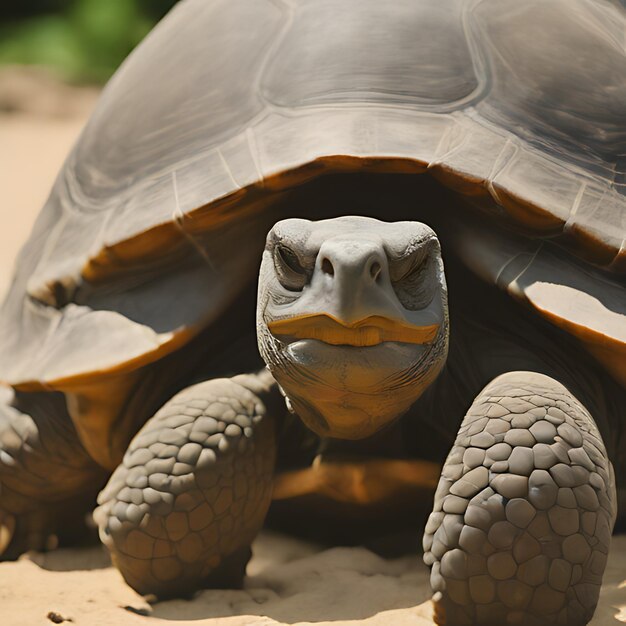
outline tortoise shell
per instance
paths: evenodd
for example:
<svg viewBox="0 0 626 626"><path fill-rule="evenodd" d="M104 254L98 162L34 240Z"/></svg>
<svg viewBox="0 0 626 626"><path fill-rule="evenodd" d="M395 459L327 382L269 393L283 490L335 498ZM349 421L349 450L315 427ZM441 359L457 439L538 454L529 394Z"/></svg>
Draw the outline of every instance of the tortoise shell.
<svg viewBox="0 0 626 626"><path fill-rule="evenodd" d="M626 270L626 65L623 42L626 16L618 2L583 0L418 0L184 0L158 25L111 79L82 135L67 160L18 260L15 277L0 317L0 376L19 390L58 389L137 369L186 343L221 314L254 275L277 194L328 172L359 171L429 174L485 210L494 222L505 222L531 239L494 234L470 219L456 230L460 255L473 270L579 338L616 377L626 383L626 302L621 274ZM557 241L570 254L558 255L548 241Z"/></svg>

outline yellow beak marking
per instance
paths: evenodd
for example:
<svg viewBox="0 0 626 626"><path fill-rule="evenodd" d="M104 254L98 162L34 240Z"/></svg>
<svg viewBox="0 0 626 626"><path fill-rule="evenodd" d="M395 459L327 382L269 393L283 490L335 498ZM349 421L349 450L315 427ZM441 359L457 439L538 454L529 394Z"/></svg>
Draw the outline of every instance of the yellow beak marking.
<svg viewBox="0 0 626 626"><path fill-rule="evenodd" d="M361 347L372 346L388 341L418 344L432 343L436 336L440 325L436 324L421 326L415 326L399 321L380 316L370 316L352 323L346 323L328 314L310 314L269 322L268 327L271 333L277 337L286 336L296 339L315 339L331 345L345 345Z"/></svg>

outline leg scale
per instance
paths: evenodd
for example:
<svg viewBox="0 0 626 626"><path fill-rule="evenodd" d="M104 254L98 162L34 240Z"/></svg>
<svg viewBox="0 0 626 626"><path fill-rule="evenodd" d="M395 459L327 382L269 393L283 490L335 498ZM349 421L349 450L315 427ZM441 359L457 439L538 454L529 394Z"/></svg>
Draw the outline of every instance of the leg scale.
<svg viewBox="0 0 626 626"><path fill-rule="evenodd" d="M142 594L152 593L160 597L187 596L204 587L235 587L241 584L250 553L249 545L262 525L270 502L275 452L274 432L263 402L252 390L231 379L217 379L189 387L170 400L140 431L132 441L121 464L98 499L100 505L94 515L99 525L101 538L111 551L114 561L129 584Z"/></svg>
<svg viewBox="0 0 626 626"><path fill-rule="evenodd" d="M615 485L612 466L593 418L568 390L552 378L532 372L514 372L498 377L483 390L468 411L444 467L424 537L425 562L431 567L431 580L438 623L463 624L585 625L590 620L596 607L616 513Z"/></svg>

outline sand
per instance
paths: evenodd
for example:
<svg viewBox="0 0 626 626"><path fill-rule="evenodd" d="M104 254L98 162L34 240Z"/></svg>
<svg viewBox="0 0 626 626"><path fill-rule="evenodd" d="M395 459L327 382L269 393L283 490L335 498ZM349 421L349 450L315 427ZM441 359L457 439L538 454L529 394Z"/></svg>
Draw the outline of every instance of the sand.
<svg viewBox="0 0 626 626"><path fill-rule="evenodd" d="M433 624L427 571L419 554L386 561L365 548L326 548L265 531L257 540L243 591L203 591L190 601L171 601L151 605L127 587L102 548L63 549L48 553L26 555L16 563L0 563L0 626L49 625L64 619L83 626L166 625L255 626L313 624L320 626L366 625L373 626L424 626ZM62 161L75 140L94 102L95 90L69 89L36 73L17 71L12 74L0 73L0 187L4 193L0 211L0 293L7 289L14 259L46 197ZM626 537L618 536L613 541L600 602L592 625L608 626L626 622Z"/></svg>
<svg viewBox="0 0 626 626"><path fill-rule="evenodd" d="M338 548L322 549L312 544L264 531L254 544L254 556L249 565L244 589L234 591L209 590L198 593L191 601L169 601L150 605L128 587L100 548L58 550L52 553L27 555L16 563L0 564L0 622L3 626L42 625L52 623L46 615L53 613L78 625L100 626L135 625L149 626L193 624L197 626L262 626L314 624L318 626L429 626L433 624L427 570L418 554L386 561L364 548ZM591 625L608 626L626 622L626 589L624 561L626 554L626 536L614 538L599 605Z"/></svg>

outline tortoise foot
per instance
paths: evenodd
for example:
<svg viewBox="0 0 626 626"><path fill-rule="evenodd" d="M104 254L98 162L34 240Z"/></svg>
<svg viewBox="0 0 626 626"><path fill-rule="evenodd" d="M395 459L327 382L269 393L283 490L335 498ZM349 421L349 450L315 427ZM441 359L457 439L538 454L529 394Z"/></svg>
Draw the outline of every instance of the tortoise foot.
<svg viewBox="0 0 626 626"><path fill-rule="evenodd" d="M479 395L465 417L442 473L424 538L425 561L430 567L437 621L441 624L464 624L585 625L591 619L597 603L616 512L613 471L595 422L583 406L561 385L549 377L529 372L514 372L496 378Z"/></svg>
<svg viewBox="0 0 626 626"><path fill-rule="evenodd" d="M263 523L270 502L275 449L273 426L265 415L265 405L256 393L231 378L205 382L185 389L166 404L140 431L131 443L122 463L116 470L98 500L100 505L94 514L103 541L112 553L113 560L130 586L142 594L154 594L160 599L171 597L188 597L201 588L232 588L241 586L250 552L249 546Z"/></svg>

